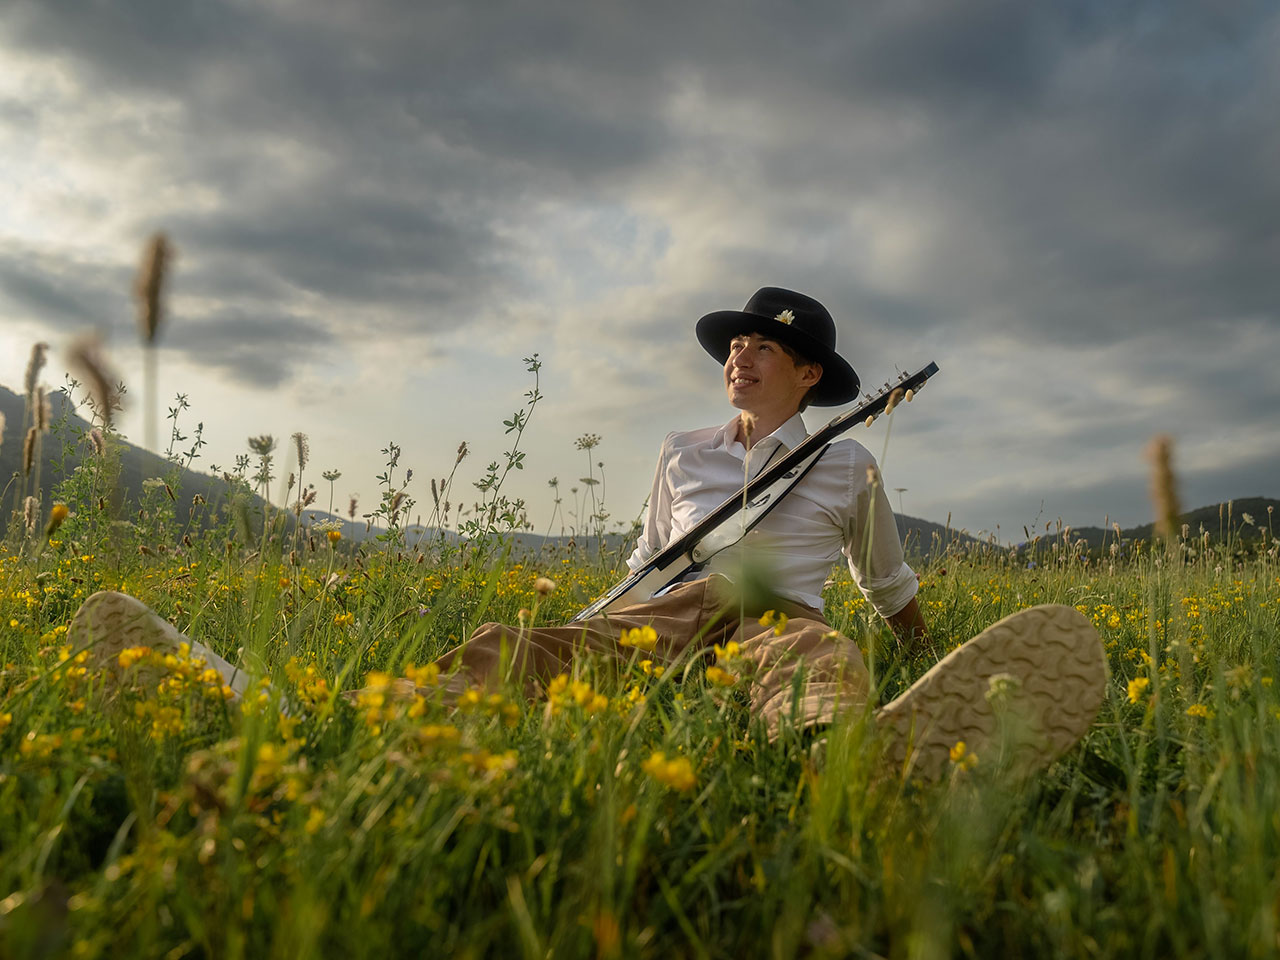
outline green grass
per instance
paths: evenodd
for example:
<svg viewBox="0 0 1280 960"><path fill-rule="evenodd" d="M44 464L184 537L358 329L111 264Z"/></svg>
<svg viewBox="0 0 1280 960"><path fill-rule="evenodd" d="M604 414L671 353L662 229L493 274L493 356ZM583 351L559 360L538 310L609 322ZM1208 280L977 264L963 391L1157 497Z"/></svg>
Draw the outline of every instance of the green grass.
<svg viewBox="0 0 1280 960"><path fill-rule="evenodd" d="M734 691L710 687L694 672L651 678L636 665L620 679L596 681L589 663L552 704L508 696L456 712L431 701L346 703L335 692L427 663L485 619L514 622L523 607L540 623L564 619L612 580L613 571L558 557L528 566L415 560L418 555L305 548L298 557L240 553L212 531L166 553L77 552L68 540L0 556L0 952L14 956L949 956L1251 956L1277 953L1280 871L1280 691L1273 685L1280 634L1280 577L1265 553L1219 566L1213 554L1175 568L1141 555L1113 568L1041 554L1034 570L1000 553L947 557L921 569L930 643L903 655L845 577L827 590L829 619L875 656L884 699L895 695L949 649L1011 611L1045 601L1074 604L1097 622L1111 662L1107 702L1081 747L1029 782L1008 781L988 759L932 787L905 780L878 758L881 745L856 721L835 730L821 764L792 736L770 746ZM65 656L62 634L82 597L100 588L126 589L232 660L241 646L273 683L245 706L227 704L177 669L104 697L99 675ZM559 583L545 600L532 590L539 574ZM693 786L663 773L684 758Z"/></svg>

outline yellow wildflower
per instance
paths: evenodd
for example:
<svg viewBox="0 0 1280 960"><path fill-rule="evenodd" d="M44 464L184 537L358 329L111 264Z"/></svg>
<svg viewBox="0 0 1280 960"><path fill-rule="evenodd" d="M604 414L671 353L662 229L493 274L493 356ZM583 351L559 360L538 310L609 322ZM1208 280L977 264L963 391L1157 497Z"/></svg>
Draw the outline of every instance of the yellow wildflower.
<svg viewBox="0 0 1280 960"><path fill-rule="evenodd" d="M652 625L645 625L641 627L623 631L619 641L619 645L625 647L633 646L638 649L645 652L652 652L656 646L658 637Z"/></svg>
<svg viewBox="0 0 1280 960"><path fill-rule="evenodd" d="M426 687L435 685L439 676L439 668L436 664L432 663L421 667L416 666L412 664L405 668L404 675L417 687Z"/></svg>
<svg viewBox="0 0 1280 960"><path fill-rule="evenodd" d="M426 744L449 743L456 743L460 737L460 732L457 728L447 724L428 724L419 729L418 737Z"/></svg>
<svg viewBox="0 0 1280 960"><path fill-rule="evenodd" d="M351 612L336 614L333 620L334 625L341 626L351 626L354 622L354 613Z"/></svg>
<svg viewBox="0 0 1280 960"><path fill-rule="evenodd" d="M1196 703L1188 707L1186 711L1186 715L1205 719L1213 716L1212 712L1205 704Z"/></svg>
<svg viewBox="0 0 1280 960"><path fill-rule="evenodd" d="M949 751L949 759L958 769L967 771L973 768L978 763L978 755L969 750L964 740L958 741Z"/></svg>
<svg viewBox="0 0 1280 960"><path fill-rule="evenodd" d="M573 681L570 685L570 694L577 705L582 706L586 704L593 696L593 692L590 684L583 681Z"/></svg>
<svg viewBox="0 0 1280 960"><path fill-rule="evenodd" d="M785 632L788 622L788 616L784 613L777 612L773 610L768 610L759 619L759 625L767 627L772 626L774 635L779 637Z"/></svg>
<svg viewBox="0 0 1280 960"><path fill-rule="evenodd" d="M688 791L696 785L696 778L690 762L685 756L668 761L663 751L655 751L642 765L642 769L653 778L668 787L681 792Z"/></svg>
<svg viewBox="0 0 1280 960"><path fill-rule="evenodd" d="M726 645L722 646L718 644L714 645L714 653L718 661L726 661L731 660L740 656L740 645L735 641L730 641Z"/></svg>
<svg viewBox="0 0 1280 960"><path fill-rule="evenodd" d="M65 520L69 515L69 509L65 503L55 503L51 509L48 524L45 532L46 537L51 537Z"/></svg>
<svg viewBox="0 0 1280 960"><path fill-rule="evenodd" d="M128 647L120 653L118 657L119 666L125 670L144 659L151 652L150 647L145 646Z"/></svg>
<svg viewBox="0 0 1280 960"><path fill-rule="evenodd" d="M342 539L342 535L340 531L336 530L329 530L327 533L327 538L330 544L335 544Z"/></svg>
<svg viewBox="0 0 1280 960"><path fill-rule="evenodd" d="M709 681L718 686L727 687L734 685L739 678L718 666L712 666L706 669L706 676Z"/></svg>
<svg viewBox="0 0 1280 960"><path fill-rule="evenodd" d="M1138 677L1129 681L1127 688L1128 701L1132 704L1138 703L1142 696L1144 691L1150 684L1150 679L1147 677Z"/></svg>
<svg viewBox="0 0 1280 960"><path fill-rule="evenodd" d="M323 810L318 807L312 807L304 827L305 832L310 835L314 835L324 824L326 817Z"/></svg>

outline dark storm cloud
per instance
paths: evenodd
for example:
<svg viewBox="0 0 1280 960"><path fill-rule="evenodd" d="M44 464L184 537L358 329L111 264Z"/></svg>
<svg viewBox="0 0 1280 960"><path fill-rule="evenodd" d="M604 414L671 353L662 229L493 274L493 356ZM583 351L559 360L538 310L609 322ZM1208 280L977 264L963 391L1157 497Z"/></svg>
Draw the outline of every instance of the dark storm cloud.
<svg viewBox="0 0 1280 960"><path fill-rule="evenodd" d="M306 365L320 351L331 345L333 339L327 332L319 331L304 318L285 315L247 315L231 312L219 316L173 324L166 328L163 346L184 356L188 361L220 368L235 382L262 388L276 387Z"/></svg>
<svg viewBox="0 0 1280 960"><path fill-rule="evenodd" d="M129 278L125 272L77 260L36 253L18 248L0 248L0 298L8 300L11 309L61 330L77 330L89 325L109 326L114 316L130 316L127 295Z"/></svg>
<svg viewBox="0 0 1280 960"><path fill-rule="evenodd" d="M761 203L775 205L808 236L830 235L829 255L806 248L807 263L788 265L814 289L828 289L846 314L887 327L920 329L941 319L1066 343L1122 339L1141 329L1181 330L1206 318L1272 316L1280 289L1280 232L1271 213L1280 197L1280 129L1271 119L1280 81L1272 64L1277 13L1238 5L1232 15L1191 6L908 5L881 8L820 75L807 77L800 62L793 82L771 89L772 75L741 91L709 72L718 96L750 98L773 123L786 127L794 116L814 120L793 127L809 139L781 136L756 150ZM933 227L909 289L889 290L863 264L840 216L870 195ZM905 146L887 151L840 136L888 115L912 129ZM736 273L752 274L777 263L776 250L757 242L726 252ZM813 110L794 110L807 94ZM836 95L837 77L845 82L846 96ZM822 198L798 208L796 197Z"/></svg>
<svg viewBox="0 0 1280 960"><path fill-rule="evenodd" d="M310 195L297 193L268 200L252 209L234 210L217 219L176 217L171 228L190 246L217 261L219 276L258 273L265 264L268 278L279 281L282 296L290 287L312 291L337 300L379 302L404 307L431 297L437 303L461 296L460 286L481 280L493 242L481 225L454 222L425 204L407 200L397 203L386 197L350 195Z"/></svg>

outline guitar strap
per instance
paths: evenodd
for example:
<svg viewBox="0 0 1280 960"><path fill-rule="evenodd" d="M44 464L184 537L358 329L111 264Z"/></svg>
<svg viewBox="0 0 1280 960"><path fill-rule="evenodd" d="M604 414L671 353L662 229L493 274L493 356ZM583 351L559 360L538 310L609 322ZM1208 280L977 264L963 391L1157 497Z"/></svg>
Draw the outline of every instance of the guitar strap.
<svg viewBox="0 0 1280 960"><path fill-rule="evenodd" d="M659 597L681 584L701 578L701 572L714 556L714 552L688 567L685 572L674 579L668 584L654 593L652 597ZM782 443L778 442L773 451L761 466L749 479L753 480L765 472L776 457L784 448ZM799 474L787 488L779 494L775 501L779 501L804 474ZM748 463L750 458L750 449L747 454Z"/></svg>

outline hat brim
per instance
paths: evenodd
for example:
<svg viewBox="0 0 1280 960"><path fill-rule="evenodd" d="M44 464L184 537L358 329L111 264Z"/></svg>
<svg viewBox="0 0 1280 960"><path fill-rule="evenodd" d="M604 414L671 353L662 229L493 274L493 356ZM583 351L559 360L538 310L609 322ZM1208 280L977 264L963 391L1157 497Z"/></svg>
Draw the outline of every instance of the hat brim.
<svg viewBox="0 0 1280 960"><path fill-rule="evenodd" d="M768 317L737 311L718 311L703 316L696 324L696 335L703 348L722 365L728 360L732 338L745 333L757 333L793 348L806 358L822 366L822 375L810 398L810 404L816 406L836 406L850 402L857 397L861 385L858 375L847 361L826 345L789 325Z"/></svg>

